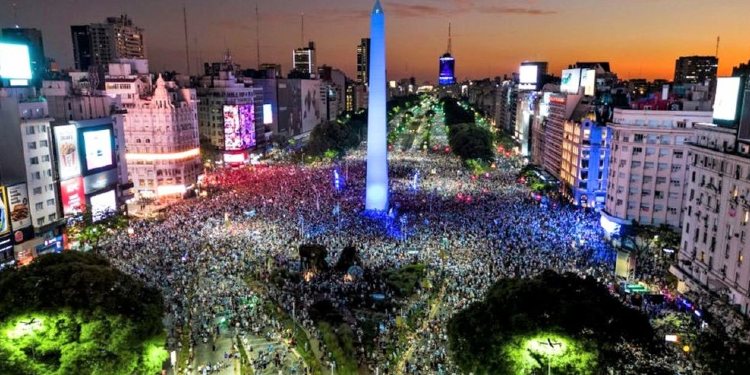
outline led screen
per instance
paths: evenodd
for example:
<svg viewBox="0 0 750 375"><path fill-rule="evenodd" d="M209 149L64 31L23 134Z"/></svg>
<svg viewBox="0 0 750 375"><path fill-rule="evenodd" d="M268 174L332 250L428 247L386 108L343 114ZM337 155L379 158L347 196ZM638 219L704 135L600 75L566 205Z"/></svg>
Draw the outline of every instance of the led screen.
<svg viewBox="0 0 750 375"><path fill-rule="evenodd" d="M562 71L561 84L560 90L564 93L575 94L579 94L579 89L581 85L581 69L568 69Z"/></svg>
<svg viewBox="0 0 750 375"><path fill-rule="evenodd" d="M714 104L713 118L717 120L730 121L735 121L737 118L738 111L737 111L739 99L741 83L741 77L721 77L717 79L716 98Z"/></svg>
<svg viewBox="0 0 750 375"><path fill-rule="evenodd" d="M80 176L75 178L59 182L64 215L71 215L82 212L84 208L84 203L85 201L83 180Z"/></svg>
<svg viewBox="0 0 750 375"><path fill-rule="evenodd" d="M543 98L539 106L539 115L543 117L545 117L549 116L549 112L550 104L551 93L550 92L546 92L543 94Z"/></svg>
<svg viewBox="0 0 750 375"><path fill-rule="evenodd" d="M255 145L254 112L254 108L252 104L246 104L242 105L225 105L223 111L224 117L225 139L225 149L231 151L243 150Z"/></svg>
<svg viewBox="0 0 750 375"><path fill-rule="evenodd" d="M28 80L32 78L31 65L28 46L19 44L0 43L0 76L4 79L9 79Z"/></svg>
<svg viewBox="0 0 750 375"><path fill-rule="evenodd" d="M520 68L520 84L537 84L538 76L538 65L522 65Z"/></svg>
<svg viewBox="0 0 750 375"><path fill-rule="evenodd" d="M596 77L595 70L591 69L583 69L581 75L581 85L584 89L584 96L595 96L596 81Z"/></svg>
<svg viewBox="0 0 750 375"><path fill-rule="evenodd" d="M272 105L270 104L264 104L263 107L263 121L264 125L272 124L273 122L273 118Z"/></svg>
<svg viewBox="0 0 750 375"><path fill-rule="evenodd" d="M111 190L94 196L91 196L90 200L92 216L92 219L94 222L99 221L105 218L116 211L117 206L115 190Z"/></svg>
<svg viewBox="0 0 750 375"><path fill-rule="evenodd" d="M83 134L84 146L86 162L86 166L89 171L113 165L112 138L112 133L110 129L101 129L97 130L85 131Z"/></svg>
<svg viewBox="0 0 750 375"><path fill-rule="evenodd" d="M439 84L444 85L450 85L455 84L455 60L451 57L441 57L439 67L440 68L439 77Z"/></svg>
<svg viewBox="0 0 750 375"><path fill-rule="evenodd" d="M78 148L77 131L75 125L55 126L54 131L56 144L60 179L64 180L81 175L81 171Z"/></svg>

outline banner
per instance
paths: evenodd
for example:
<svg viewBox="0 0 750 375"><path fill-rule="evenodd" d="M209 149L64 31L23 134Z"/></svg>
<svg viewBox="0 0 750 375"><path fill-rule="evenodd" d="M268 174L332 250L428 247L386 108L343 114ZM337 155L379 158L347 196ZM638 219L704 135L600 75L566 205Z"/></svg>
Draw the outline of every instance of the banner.
<svg viewBox="0 0 750 375"><path fill-rule="evenodd" d="M10 222L9 207L8 203L6 187L0 185L0 236L8 234L11 230L10 226Z"/></svg>
<svg viewBox="0 0 750 375"><path fill-rule="evenodd" d="M24 184L15 185L7 188L8 194L9 208L11 220L11 226L13 231L17 231L23 229L32 225L28 195L27 186L24 182Z"/></svg>

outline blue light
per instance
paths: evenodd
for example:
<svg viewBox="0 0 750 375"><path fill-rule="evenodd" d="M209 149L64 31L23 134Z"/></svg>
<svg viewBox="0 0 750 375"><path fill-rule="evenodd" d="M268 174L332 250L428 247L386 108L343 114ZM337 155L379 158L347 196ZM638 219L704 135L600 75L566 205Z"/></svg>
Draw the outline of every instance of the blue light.
<svg viewBox="0 0 750 375"><path fill-rule="evenodd" d="M366 189L365 210L370 211L385 211L388 206L388 177L386 111L386 76L385 15L379 2L376 1L371 17L370 67L367 152Z"/></svg>

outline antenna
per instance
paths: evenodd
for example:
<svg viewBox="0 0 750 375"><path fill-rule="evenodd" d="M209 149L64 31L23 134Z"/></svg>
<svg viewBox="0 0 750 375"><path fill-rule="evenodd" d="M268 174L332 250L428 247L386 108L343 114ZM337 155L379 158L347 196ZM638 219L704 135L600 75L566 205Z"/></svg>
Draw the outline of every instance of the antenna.
<svg viewBox="0 0 750 375"><path fill-rule="evenodd" d="M301 46L304 46L305 41L304 28L304 12L302 12L301 15Z"/></svg>
<svg viewBox="0 0 750 375"><path fill-rule="evenodd" d="M198 42L198 38L194 36L193 41L194 49L197 53L196 60L195 62L198 69L197 75L202 75L201 71L202 61L201 63L202 57Z"/></svg>
<svg viewBox="0 0 750 375"><path fill-rule="evenodd" d="M13 9L13 22L16 28L18 27L17 12L17 3L13 2L11 5Z"/></svg>
<svg viewBox="0 0 750 375"><path fill-rule="evenodd" d="M183 5L183 12L184 30L185 46L186 62L187 70L187 74L189 77L191 72L190 61L189 45L188 40L188 28L187 24L186 7L184 3Z"/></svg>
<svg viewBox="0 0 750 375"><path fill-rule="evenodd" d="M256 25L256 45L257 61L258 69L260 69L261 63L260 48L259 19L259 15L258 4L257 0L255 5Z"/></svg>
<svg viewBox="0 0 750 375"><path fill-rule="evenodd" d="M451 24L449 21L448 43L448 49L447 51L450 55L452 52L452 41L451 28Z"/></svg>
<svg viewBox="0 0 750 375"><path fill-rule="evenodd" d="M715 57L718 58L719 50L720 40L720 36L717 36L716 44L716 48Z"/></svg>

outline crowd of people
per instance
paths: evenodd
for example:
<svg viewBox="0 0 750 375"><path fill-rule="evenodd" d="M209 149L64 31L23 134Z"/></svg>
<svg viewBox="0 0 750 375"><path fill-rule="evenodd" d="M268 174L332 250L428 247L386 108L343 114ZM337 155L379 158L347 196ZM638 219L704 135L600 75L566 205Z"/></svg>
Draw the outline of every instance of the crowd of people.
<svg viewBox="0 0 750 375"><path fill-rule="evenodd" d="M303 327L317 347L323 364L336 360L323 342L311 310L316 301L330 301L354 333L359 365L381 373L455 373L447 351L446 321L455 313L480 298L495 280L508 277L532 277L547 269L593 277L605 283L611 280L615 259L614 249L605 241L595 213L560 205L542 206L517 179L518 170L506 164L481 176L467 173L458 159L449 155L394 152L390 156L392 178L390 204L394 208L380 218L363 215L365 168L361 151L336 164L316 165L281 164L219 170L205 177L204 184L211 185L211 195L185 201L167 208L159 220L131 221L130 230L120 232L100 249L117 267L160 289L165 297L169 348L179 348L188 331L192 348L199 342L208 343L223 333L247 333L289 344L282 324L251 300L271 301ZM397 302L419 304L431 310L410 341L399 340L395 327L405 308L383 308L377 336L368 338L355 308L375 305L369 296L379 293L386 301L398 298L377 274L419 262L427 267L439 295L420 290L416 297ZM300 271L299 247L307 243L326 246L331 264L346 246L355 246L365 274L358 277L341 277L328 274L272 281L277 270ZM282 362L267 358L265 367L283 366ZM256 280L264 288L252 288L247 280ZM299 374L308 370L303 363L298 364ZM438 304L433 310L430 301Z"/></svg>

